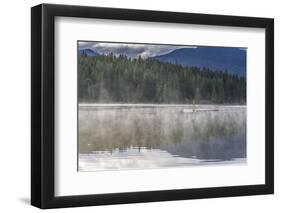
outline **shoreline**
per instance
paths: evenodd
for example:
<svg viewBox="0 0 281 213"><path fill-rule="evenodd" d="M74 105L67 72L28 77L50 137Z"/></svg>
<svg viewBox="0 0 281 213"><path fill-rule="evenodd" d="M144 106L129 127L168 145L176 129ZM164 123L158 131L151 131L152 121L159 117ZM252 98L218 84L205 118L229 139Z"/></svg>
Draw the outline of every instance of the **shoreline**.
<svg viewBox="0 0 281 213"><path fill-rule="evenodd" d="M78 103L78 106L81 107L195 107L207 108L210 107L216 107L221 108L219 107L228 108L247 108L247 105L237 105L239 104L231 105L226 105L220 104L222 105L216 104L165 104L141 103L134 104L128 103L86 103Z"/></svg>

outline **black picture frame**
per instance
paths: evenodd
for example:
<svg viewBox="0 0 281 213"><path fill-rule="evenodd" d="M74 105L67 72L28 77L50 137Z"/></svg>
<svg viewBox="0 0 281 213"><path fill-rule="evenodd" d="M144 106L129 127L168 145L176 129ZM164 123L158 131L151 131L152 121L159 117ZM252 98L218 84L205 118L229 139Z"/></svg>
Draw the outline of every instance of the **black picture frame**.
<svg viewBox="0 0 281 213"><path fill-rule="evenodd" d="M274 193L274 20L270 18L245 17L172 12L139 10L106 8L98 7L74 6L46 4L42 4L31 8L31 204L42 209L51 208L115 204L148 202L204 198L215 198L220 197L270 194ZM54 136L55 128L55 110L54 59L54 21L57 16L69 17L92 18L154 22L191 24L264 28L266 33L265 63L266 106L265 133L265 184L257 185L235 186L231 186L207 188L185 189L154 191L85 195L62 196L58 197L54 196L55 182L55 167L54 162L55 140Z"/></svg>

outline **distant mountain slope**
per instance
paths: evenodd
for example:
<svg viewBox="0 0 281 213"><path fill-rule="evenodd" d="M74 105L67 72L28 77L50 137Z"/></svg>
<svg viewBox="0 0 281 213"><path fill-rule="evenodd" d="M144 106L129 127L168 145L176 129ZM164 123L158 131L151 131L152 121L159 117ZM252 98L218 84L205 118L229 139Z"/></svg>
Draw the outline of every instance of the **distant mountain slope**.
<svg viewBox="0 0 281 213"><path fill-rule="evenodd" d="M240 75L241 76L246 76L246 50L238 48L213 47L198 47L196 48L183 48L175 50L167 54L156 56L154 58L164 62L176 63L185 66L196 66L201 68L205 67L209 68L213 70L226 70L231 73Z"/></svg>
<svg viewBox="0 0 281 213"><path fill-rule="evenodd" d="M85 49L79 49L79 55L96 56L99 55L98 53L93 50L89 48Z"/></svg>

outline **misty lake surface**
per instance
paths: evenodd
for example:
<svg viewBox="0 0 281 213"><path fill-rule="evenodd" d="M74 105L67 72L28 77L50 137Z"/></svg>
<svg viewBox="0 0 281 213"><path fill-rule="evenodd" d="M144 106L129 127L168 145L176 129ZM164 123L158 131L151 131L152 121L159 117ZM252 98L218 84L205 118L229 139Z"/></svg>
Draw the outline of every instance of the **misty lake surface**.
<svg viewBox="0 0 281 213"><path fill-rule="evenodd" d="M185 166L216 165L233 164L242 164L246 163L246 106L199 105L143 104L79 104L79 121L78 136L79 142L78 171L98 171L111 170L134 169L163 168Z"/></svg>

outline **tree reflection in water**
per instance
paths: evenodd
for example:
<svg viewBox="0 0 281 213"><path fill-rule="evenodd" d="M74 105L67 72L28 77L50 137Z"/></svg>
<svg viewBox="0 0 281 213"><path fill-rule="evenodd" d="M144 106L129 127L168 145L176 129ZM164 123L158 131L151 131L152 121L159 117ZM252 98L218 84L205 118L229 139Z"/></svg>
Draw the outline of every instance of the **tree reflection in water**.
<svg viewBox="0 0 281 213"><path fill-rule="evenodd" d="M171 159L176 158L196 159L204 162L231 161L235 159L246 159L246 107L242 106L198 106L198 111L193 112L192 106L188 105L143 105L132 105L128 106L124 105L92 105L88 106L79 106L79 154L82 156L93 154L92 158L87 161L102 160L106 152L113 157L132 160L132 155L136 156L136 152L139 152L138 160L142 160L143 152L152 155L153 151L162 151L168 154ZM182 160L181 163L174 162L172 166L183 165ZM131 161L130 165L134 168ZM165 164L169 164L168 160Z"/></svg>

